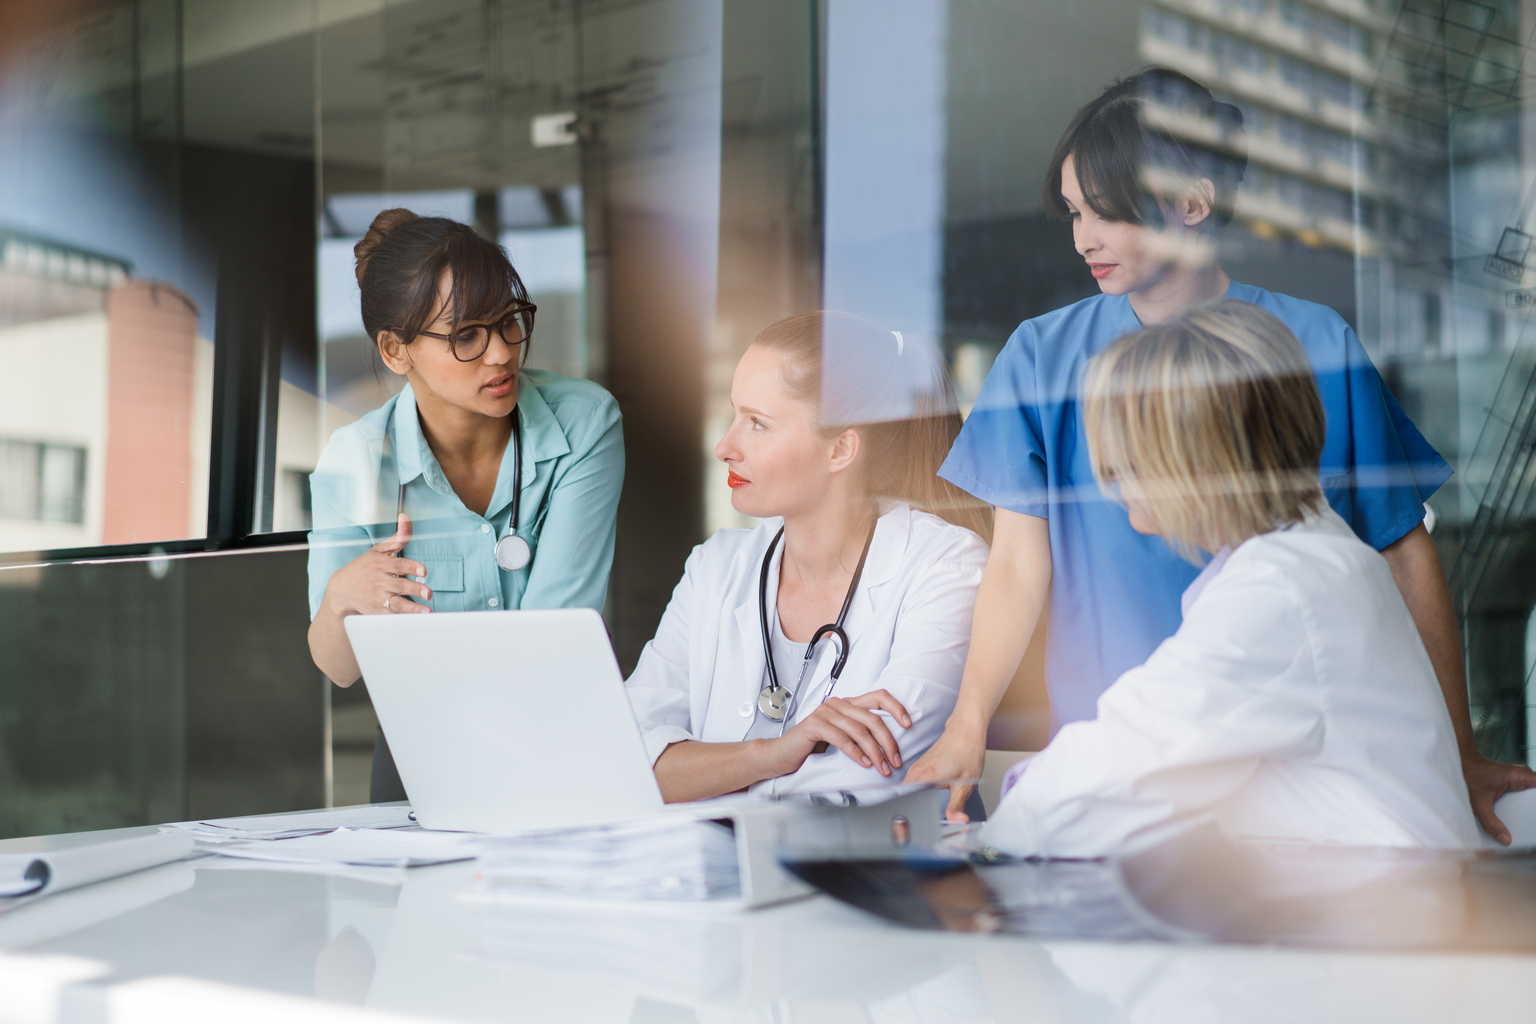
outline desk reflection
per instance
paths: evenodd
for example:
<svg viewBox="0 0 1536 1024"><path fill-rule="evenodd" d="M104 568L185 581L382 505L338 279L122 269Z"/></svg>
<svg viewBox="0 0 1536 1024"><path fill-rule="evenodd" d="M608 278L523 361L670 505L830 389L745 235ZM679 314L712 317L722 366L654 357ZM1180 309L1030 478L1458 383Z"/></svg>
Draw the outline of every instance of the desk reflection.
<svg viewBox="0 0 1536 1024"><path fill-rule="evenodd" d="M415 873L405 885L368 1003L384 1010L426 1014L441 1006L440 993L452 989L458 1014L472 1020L500 1020L515 1005L520 1019L557 1021L667 1019L723 1021L784 1020L783 1012L796 1006L815 1007L817 1020L989 1020L972 943L948 936L887 929L827 900L804 901L744 914L715 916L675 909L652 912L553 909L465 899L462 881L445 873Z"/></svg>
<svg viewBox="0 0 1536 1024"><path fill-rule="evenodd" d="M1185 832L1120 859L1107 861L980 861L929 849L874 858L856 854L838 858L791 859L794 873L839 900L888 920L927 929L1061 939L1250 943L1331 949L1502 951L1536 954L1536 854L1232 844L1212 825Z"/></svg>
<svg viewBox="0 0 1536 1024"><path fill-rule="evenodd" d="M442 1020L628 1024L770 1022L1046 1022L1279 1021L1422 1022L1519 1020L1536 1004L1536 957L1512 955L1348 953L1133 939L1127 930L1114 941L1045 941L975 927L964 932L940 930L998 910L994 890L941 886L929 893L958 915L927 928L901 927L823 897L744 914L711 917L671 910L648 913L560 910L479 901L471 863L388 874L317 874L260 867L235 870L173 865L174 871L82 889L74 909L33 918L50 924L11 948L84 957L108 965L108 983L172 974ZM1052 881L1032 890L1036 911L1062 923L1073 920L1068 878L1089 866L1058 864ZM1478 922L1484 896L1433 919L1455 928ZM1106 905L1075 920L1144 927L1147 919L1109 917Z"/></svg>

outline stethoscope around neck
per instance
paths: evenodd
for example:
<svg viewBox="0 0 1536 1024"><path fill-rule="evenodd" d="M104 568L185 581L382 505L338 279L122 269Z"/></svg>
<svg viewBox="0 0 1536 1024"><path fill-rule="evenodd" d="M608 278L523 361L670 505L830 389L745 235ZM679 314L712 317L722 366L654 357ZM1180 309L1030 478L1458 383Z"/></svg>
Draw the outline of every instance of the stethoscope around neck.
<svg viewBox="0 0 1536 1024"><path fill-rule="evenodd" d="M520 501L522 485L522 454L520 416L515 407L512 413L512 443L514 447L514 476L511 519L507 536L500 537L494 548L494 559L501 569L508 572L517 571L527 566L531 560L532 553L528 542L516 534L520 521ZM406 484L402 481L398 485L397 508L397 519L405 511Z"/></svg>
<svg viewBox="0 0 1536 1024"><path fill-rule="evenodd" d="M860 580L875 531L873 525L868 535L836 621L818 628L807 645L798 678L792 691L779 683L769 637L769 622L767 608L768 579L773 555L784 533L782 526L775 535L763 557L760 571L759 604L761 634L769 682L759 693L758 709L767 718L780 724L781 736L791 716L795 694L800 692L820 641L829 636L835 644L837 653L828 683L822 696L823 703L831 696L848 658L850 643L843 625Z"/></svg>

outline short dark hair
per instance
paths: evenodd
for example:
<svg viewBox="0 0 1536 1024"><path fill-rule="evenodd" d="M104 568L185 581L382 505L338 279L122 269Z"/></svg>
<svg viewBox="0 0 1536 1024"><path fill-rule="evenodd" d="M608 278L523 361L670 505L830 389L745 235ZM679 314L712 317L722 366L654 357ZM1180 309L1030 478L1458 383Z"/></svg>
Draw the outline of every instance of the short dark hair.
<svg viewBox="0 0 1536 1024"><path fill-rule="evenodd" d="M364 328L375 345L381 331L393 332L407 345L438 315L437 288L444 270L452 273L451 320L454 329L463 321L490 321L504 313L514 302L528 302L527 290L502 246L482 237L467 225L441 217L420 217L406 209L394 209L381 212L354 248ZM522 358L526 358L528 344L522 345Z"/></svg>
<svg viewBox="0 0 1536 1024"><path fill-rule="evenodd" d="M1154 66L1117 81L1077 112L1052 153L1042 193L1044 207L1049 214L1064 219L1070 215L1061 194L1062 166L1070 155L1086 202L1097 215L1111 221L1162 226L1167 191L1156 191L1147 181L1147 169L1158 168L1191 180L1208 178L1216 185L1212 216L1219 225L1231 220L1235 188L1245 175L1247 160L1242 112L1234 105L1217 101L1203 85L1176 71ZM1148 123L1144 102L1147 98L1195 115L1213 125L1220 148L1197 145Z"/></svg>

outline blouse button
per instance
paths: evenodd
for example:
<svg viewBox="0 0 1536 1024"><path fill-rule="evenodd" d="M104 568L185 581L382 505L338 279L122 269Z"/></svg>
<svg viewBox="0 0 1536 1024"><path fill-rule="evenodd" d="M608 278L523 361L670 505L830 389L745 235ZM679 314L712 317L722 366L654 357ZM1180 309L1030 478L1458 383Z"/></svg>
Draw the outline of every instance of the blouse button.
<svg viewBox="0 0 1536 1024"><path fill-rule="evenodd" d="M488 605L493 608L498 607L498 599L493 597L488 600Z"/></svg>
<svg viewBox="0 0 1536 1024"><path fill-rule="evenodd" d="M752 706L750 702L743 702L738 709L738 713L742 718L750 717L752 713Z"/></svg>
<svg viewBox="0 0 1536 1024"><path fill-rule="evenodd" d="M487 524L483 524L480 528L482 533L490 533L491 527Z"/></svg>

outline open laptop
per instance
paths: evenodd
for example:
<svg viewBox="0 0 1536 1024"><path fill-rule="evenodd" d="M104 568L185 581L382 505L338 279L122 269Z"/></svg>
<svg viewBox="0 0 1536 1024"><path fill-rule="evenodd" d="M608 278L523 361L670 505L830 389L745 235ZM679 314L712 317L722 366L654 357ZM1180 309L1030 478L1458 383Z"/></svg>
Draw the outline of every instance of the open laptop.
<svg viewBox="0 0 1536 1024"><path fill-rule="evenodd" d="M663 804L604 624L596 611L579 609L460 612L424 615L356 615L345 618L345 627L416 818L424 828L505 834L638 817L661 811Z"/></svg>

